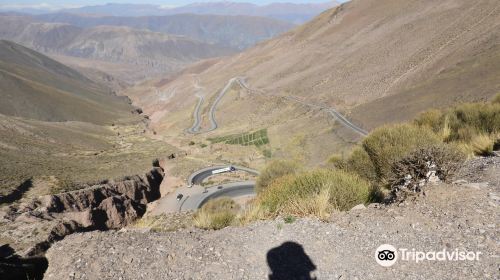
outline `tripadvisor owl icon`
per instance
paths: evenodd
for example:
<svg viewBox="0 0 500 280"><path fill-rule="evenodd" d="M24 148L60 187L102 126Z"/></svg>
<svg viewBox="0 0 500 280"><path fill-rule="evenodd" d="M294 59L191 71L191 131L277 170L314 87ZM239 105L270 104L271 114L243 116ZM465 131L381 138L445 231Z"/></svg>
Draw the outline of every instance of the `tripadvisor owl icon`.
<svg viewBox="0 0 500 280"><path fill-rule="evenodd" d="M383 244L376 249L375 254L375 259L378 264L385 267L389 267L395 264L398 258L397 251L397 250L394 246L387 244Z"/></svg>

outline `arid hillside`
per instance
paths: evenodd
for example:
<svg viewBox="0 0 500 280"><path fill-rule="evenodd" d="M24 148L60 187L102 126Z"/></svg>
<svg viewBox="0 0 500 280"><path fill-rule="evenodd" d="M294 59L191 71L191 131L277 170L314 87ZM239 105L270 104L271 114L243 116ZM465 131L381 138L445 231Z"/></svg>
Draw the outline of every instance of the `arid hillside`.
<svg viewBox="0 0 500 280"><path fill-rule="evenodd" d="M78 72L41 54L10 41L0 40L0 81L2 85L0 89L0 96L2 100L0 104L0 114L44 121L82 121L97 124L110 124L117 121L130 118L133 107L128 104L125 99L119 98L108 89L91 81Z"/></svg>
<svg viewBox="0 0 500 280"><path fill-rule="evenodd" d="M50 23L36 22L32 18L24 16L0 16L0 38L7 39L52 56L61 62L85 68L95 68L128 81L142 80L157 75L175 72L193 62L203 59L231 54L236 51L229 48L181 36L169 35L161 33L116 26L98 26L90 28L81 28L73 25L62 23Z"/></svg>
<svg viewBox="0 0 500 280"><path fill-rule="evenodd" d="M147 127L147 119L139 114L140 110L130 105L127 98L116 96L107 88L91 81L78 72L35 51L9 41L0 40L0 203L13 202L25 195L40 195L74 189L79 183L136 174L141 174L151 168L152 160L168 152L170 147L146 137Z"/></svg>
<svg viewBox="0 0 500 280"><path fill-rule="evenodd" d="M235 83L220 102L215 113L219 128L207 135L187 136L202 141L208 137L268 128L271 150L279 154L291 146L302 147L309 158L323 158L338 149L332 148L340 142L349 143L354 138L333 126L333 118L318 107L304 106L301 101L338 109L360 126L368 130L385 123L408 120L421 111L434 107L443 107L464 101L476 101L489 99L500 90L500 68L499 27L500 3L492 0L472 1L462 0L428 1L354 0L325 12L310 22L272 40L262 43L243 53L214 62L210 67L198 68L176 78L157 83L147 83L127 93L153 117L153 123L167 134L176 134L193 125L193 112L201 96L205 101L200 105L202 128L208 128L211 103L232 77L244 77L249 88L259 91L242 90L242 86ZM159 93L169 97L160 99Z"/></svg>

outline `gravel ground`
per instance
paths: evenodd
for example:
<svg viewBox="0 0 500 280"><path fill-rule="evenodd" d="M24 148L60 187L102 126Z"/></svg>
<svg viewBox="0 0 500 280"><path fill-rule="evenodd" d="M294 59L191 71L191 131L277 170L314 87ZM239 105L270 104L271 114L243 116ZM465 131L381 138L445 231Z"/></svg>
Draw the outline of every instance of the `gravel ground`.
<svg viewBox="0 0 500 280"><path fill-rule="evenodd" d="M45 275L46 279L255 279L349 279L500 279L500 237L498 226L500 219L500 157L472 160L454 184L441 184L427 187L426 195L400 205L385 206L371 205L365 209L333 214L330 221L325 223L314 219L301 219L287 224L282 219L258 222L245 227L234 227L209 232L196 229L186 229L169 233L145 232L129 229L115 231L74 234L55 244L48 252L49 267ZM375 249L382 244L390 244L398 248L415 249L419 251L462 250L480 252L479 261L423 261L418 263L399 259L392 267L381 267L375 260Z"/></svg>

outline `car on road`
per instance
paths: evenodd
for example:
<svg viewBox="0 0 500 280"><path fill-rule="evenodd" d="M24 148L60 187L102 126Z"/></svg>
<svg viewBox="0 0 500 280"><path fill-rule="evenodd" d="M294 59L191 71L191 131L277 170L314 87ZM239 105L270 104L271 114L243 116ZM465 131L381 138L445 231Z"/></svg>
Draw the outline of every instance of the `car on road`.
<svg viewBox="0 0 500 280"><path fill-rule="evenodd" d="M180 201L183 197L183 194L178 194L176 199L178 200L176 201Z"/></svg>
<svg viewBox="0 0 500 280"><path fill-rule="evenodd" d="M219 190L224 188L222 187L224 186L218 186L217 189L219 189Z"/></svg>
<svg viewBox="0 0 500 280"><path fill-rule="evenodd" d="M219 174L227 172L232 172L236 171L236 168L233 166L228 166L228 167L217 169L212 171L212 175Z"/></svg>

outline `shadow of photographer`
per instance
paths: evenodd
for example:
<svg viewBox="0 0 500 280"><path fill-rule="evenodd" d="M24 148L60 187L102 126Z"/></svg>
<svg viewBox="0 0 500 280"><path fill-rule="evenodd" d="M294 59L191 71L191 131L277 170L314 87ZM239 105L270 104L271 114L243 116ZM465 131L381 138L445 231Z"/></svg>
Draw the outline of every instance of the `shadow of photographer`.
<svg viewBox="0 0 500 280"><path fill-rule="evenodd" d="M317 280L311 277L311 272L316 271L316 266L305 252L303 248L300 244L293 242L285 242L285 243L268 251L267 256L267 261L272 273L269 276L269 280L295 280L293 279L302 280Z"/></svg>

